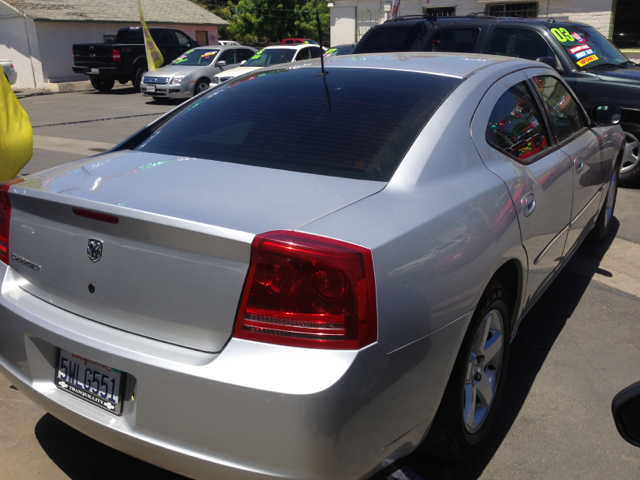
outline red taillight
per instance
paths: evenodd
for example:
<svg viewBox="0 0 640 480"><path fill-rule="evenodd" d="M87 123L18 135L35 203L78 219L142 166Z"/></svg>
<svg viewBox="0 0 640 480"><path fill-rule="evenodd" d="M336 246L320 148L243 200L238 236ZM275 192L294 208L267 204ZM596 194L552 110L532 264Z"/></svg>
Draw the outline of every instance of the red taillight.
<svg viewBox="0 0 640 480"><path fill-rule="evenodd" d="M23 182L25 179L17 179L0 184L0 260L8 265L9 263L9 235L11 211L11 205L8 192L11 185Z"/></svg>
<svg viewBox="0 0 640 480"><path fill-rule="evenodd" d="M121 58L120 51L116 49L113 49L112 52L113 61L121 61Z"/></svg>
<svg viewBox="0 0 640 480"><path fill-rule="evenodd" d="M289 231L276 231L257 236L252 243L251 261L240 304L234 332L234 337L291 346L334 349L358 349L377 341L377 320L374 277L371 251L359 246L319 236Z"/></svg>
<svg viewBox="0 0 640 480"><path fill-rule="evenodd" d="M75 60L75 52L72 48L72 52L73 60Z"/></svg>

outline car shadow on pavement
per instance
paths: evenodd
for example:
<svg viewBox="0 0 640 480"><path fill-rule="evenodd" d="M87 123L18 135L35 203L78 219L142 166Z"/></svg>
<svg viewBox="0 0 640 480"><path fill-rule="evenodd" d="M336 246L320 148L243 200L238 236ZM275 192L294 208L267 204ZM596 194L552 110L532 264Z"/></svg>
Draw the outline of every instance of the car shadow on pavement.
<svg viewBox="0 0 640 480"><path fill-rule="evenodd" d="M374 476L371 480L381 480L386 479L399 469L403 474L390 477L401 479L475 480L479 478L496 453L509 432L525 402L535 380L556 340L560 334L582 298L593 276L601 271L596 267L588 271L581 267L580 274L573 273L571 266L575 262L580 262L580 255L602 258L612 243L619 226L618 220L614 216L609 237L599 244L584 243L521 323L511 349L507 375L499 412L496 417L488 443L478 456L466 462L456 463L448 463L431 457L419 449L399 460Z"/></svg>
<svg viewBox="0 0 640 480"><path fill-rule="evenodd" d="M522 322L512 346L505 387L499 413L495 421L488 444L477 457L467 462L455 464L447 463L431 457L419 450L397 461L374 476L371 480L382 480L401 469L402 473L391 478L416 478L446 480L471 480L479 478L501 445L516 419L549 352L583 296L593 276L599 271L597 267L586 273L583 268L580 275L571 272L571 263L581 261L577 254L555 280ZM117 477L123 480L145 478L153 478L157 480L182 480L186 478L141 461L111 448L81 433L47 413L36 424L35 435L42 448L55 464L72 480L111 480L115 474L106 465L117 465ZM602 257L611 244L619 225L614 216L610 237L599 245L583 245L578 252L591 256L596 255ZM102 465L97 471L95 465Z"/></svg>
<svg viewBox="0 0 640 480"><path fill-rule="evenodd" d="M151 478L155 480L187 480L187 478L152 465L120 452L101 443L87 436L67 425L50 414L46 414L38 422L35 427L35 434L38 441L45 452L61 471L73 480L111 480L115 478L119 480L137 480L147 478Z"/></svg>

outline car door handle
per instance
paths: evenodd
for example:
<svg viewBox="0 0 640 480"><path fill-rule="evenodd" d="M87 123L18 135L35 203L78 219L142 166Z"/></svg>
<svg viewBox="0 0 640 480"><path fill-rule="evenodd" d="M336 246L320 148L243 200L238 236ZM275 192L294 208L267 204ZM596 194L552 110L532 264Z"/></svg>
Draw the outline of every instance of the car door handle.
<svg viewBox="0 0 640 480"><path fill-rule="evenodd" d="M528 217L534 210L536 205L534 193L530 193L523 197L521 201L525 217Z"/></svg>
<svg viewBox="0 0 640 480"><path fill-rule="evenodd" d="M574 160L574 164L576 169L577 174L578 173L582 171L584 167L584 163L582 159L582 158L579 157Z"/></svg>

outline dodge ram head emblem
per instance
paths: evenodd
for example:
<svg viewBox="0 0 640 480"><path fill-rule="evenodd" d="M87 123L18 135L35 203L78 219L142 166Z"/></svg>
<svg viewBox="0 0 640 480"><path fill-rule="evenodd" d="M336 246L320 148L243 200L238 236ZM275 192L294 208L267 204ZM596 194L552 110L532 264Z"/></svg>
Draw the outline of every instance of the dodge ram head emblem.
<svg viewBox="0 0 640 480"><path fill-rule="evenodd" d="M99 240L95 239L89 239L88 243L87 252L89 258L93 263L98 262L101 258L103 250L103 242Z"/></svg>

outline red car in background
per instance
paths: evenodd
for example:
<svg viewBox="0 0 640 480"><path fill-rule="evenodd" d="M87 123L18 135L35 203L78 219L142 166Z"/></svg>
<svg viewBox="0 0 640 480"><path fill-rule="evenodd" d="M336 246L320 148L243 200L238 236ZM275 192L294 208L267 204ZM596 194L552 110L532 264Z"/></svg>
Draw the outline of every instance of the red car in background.
<svg viewBox="0 0 640 480"><path fill-rule="evenodd" d="M282 40L282 44L294 44L305 43L318 45L319 44L315 41L311 39L305 38L288 38Z"/></svg>

